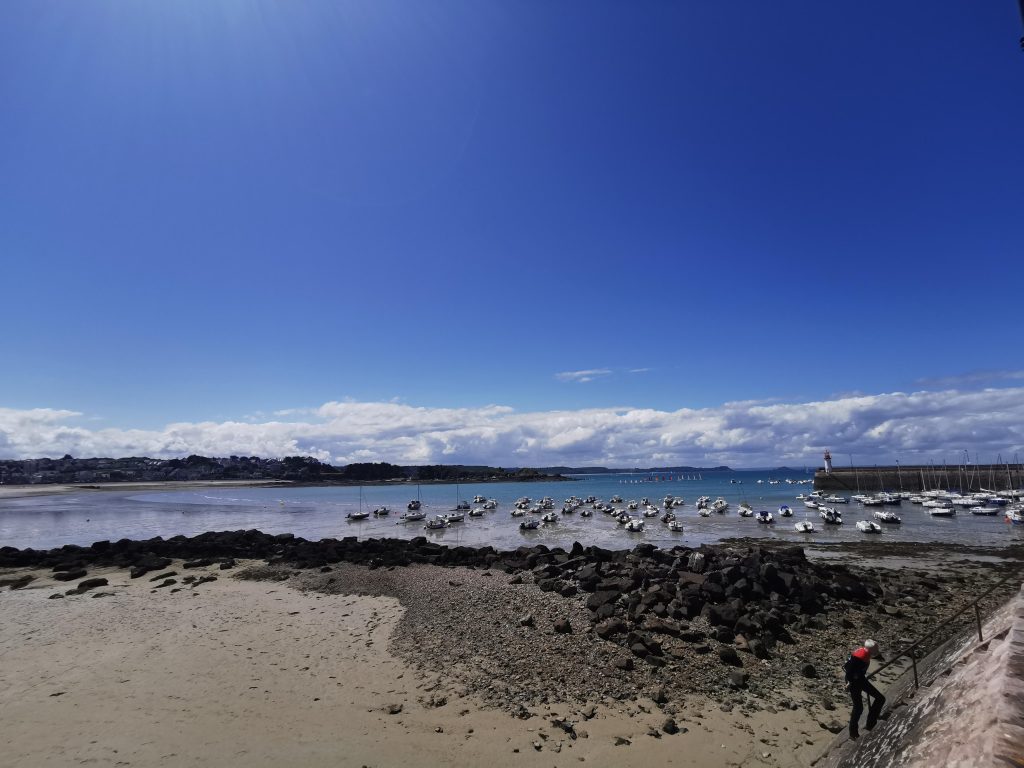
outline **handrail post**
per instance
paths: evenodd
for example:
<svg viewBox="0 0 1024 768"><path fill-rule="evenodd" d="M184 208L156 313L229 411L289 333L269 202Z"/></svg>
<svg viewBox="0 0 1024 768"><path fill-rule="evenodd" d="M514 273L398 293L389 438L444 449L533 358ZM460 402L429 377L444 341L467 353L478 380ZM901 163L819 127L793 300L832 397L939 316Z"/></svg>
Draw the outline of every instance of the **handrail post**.
<svg viewBox="0 0 1024 768"><path fill-rule="evenodd" d="M983 641L982 629L982 625L981 621L980 612L977 602L974 605L974 609L976 620L977 629L979 642Z"/></svg>

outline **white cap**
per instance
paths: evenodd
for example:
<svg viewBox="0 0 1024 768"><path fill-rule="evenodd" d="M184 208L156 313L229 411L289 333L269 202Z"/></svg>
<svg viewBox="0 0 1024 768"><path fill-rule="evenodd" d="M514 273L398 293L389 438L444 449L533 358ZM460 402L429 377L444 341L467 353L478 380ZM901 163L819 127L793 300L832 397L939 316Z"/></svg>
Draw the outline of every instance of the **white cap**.
<svg viewBox="0 0 1024 768"><path fill-rule="evenodd" d="M877 650L877 643L872 639L868 639L864 641L864 646L866 650L873 651Z"/></svg>

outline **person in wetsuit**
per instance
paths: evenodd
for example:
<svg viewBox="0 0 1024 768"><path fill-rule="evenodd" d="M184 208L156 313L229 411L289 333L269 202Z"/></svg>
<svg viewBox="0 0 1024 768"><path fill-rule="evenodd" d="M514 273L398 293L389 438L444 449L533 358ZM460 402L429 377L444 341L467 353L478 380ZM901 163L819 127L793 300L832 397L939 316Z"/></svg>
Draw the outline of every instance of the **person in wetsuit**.
<svg viewBox="0 0 1024 768"><path fill-rule="evenodd" d="M863 694L867 694L870 702L865 726L868 731L874 728L886 698L866 679L871 659L879 654L876 642L868 638L863 646L854 651L844 665L845 676L851 696L853 705L850 718L849 729L850 739L859 738L859 720L863 711Z"/></svg>

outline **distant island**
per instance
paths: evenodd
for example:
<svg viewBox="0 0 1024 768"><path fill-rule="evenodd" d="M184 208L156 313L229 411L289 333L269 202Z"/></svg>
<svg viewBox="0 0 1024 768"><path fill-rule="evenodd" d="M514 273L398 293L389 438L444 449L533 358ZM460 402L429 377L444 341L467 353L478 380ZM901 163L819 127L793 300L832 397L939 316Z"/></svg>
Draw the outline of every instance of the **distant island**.
<svg viewBox="0 0 1024 768"><path fill-rule="evenodd" d="M722 465L714 467L674 466L662 467L636 468L609 468L601 466L581 467L556 466L537 468L540 472L559 474L618 474L631 473L636 474L714 472L733 471L730 467Z"/></svg>
<svg viewBox="0 0 1024 768"><path fill-rule="evenodd" d="M334 466L307 456L293 456L277 459L243 456L216 458L192 455L185 458L159 459L144 457L102 458L76 458L66 455L59 459L0 460L0 485L69 485L98 483L183 481L200 482L233 481L275 481L313 485L347 485L396 482L429 483L562 481L569 480L560 473L531 468L506 468L470 465L438 465L404 466L386 462L349 464L344 466Z"/></svg>

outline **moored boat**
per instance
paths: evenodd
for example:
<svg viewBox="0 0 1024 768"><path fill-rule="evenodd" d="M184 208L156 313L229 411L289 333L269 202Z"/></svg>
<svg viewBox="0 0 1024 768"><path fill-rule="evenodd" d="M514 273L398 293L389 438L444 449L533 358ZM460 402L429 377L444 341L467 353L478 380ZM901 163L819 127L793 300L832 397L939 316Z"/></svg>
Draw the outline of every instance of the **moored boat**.
<svg viewBox="0 0 1024 768"><path fill-rule="evenodd" d="M872 521L866 520L861 520L856 523L856 528L862 532L876 534L882 532L881 526Z"/></svg>
<svg viewBox="0 0 1024 768"><path fill-rule="evenodd" d="M820 507L819 514L824 523L835 525L841 525L843 522L841 514L838 510L828 507Z"/></svg>

